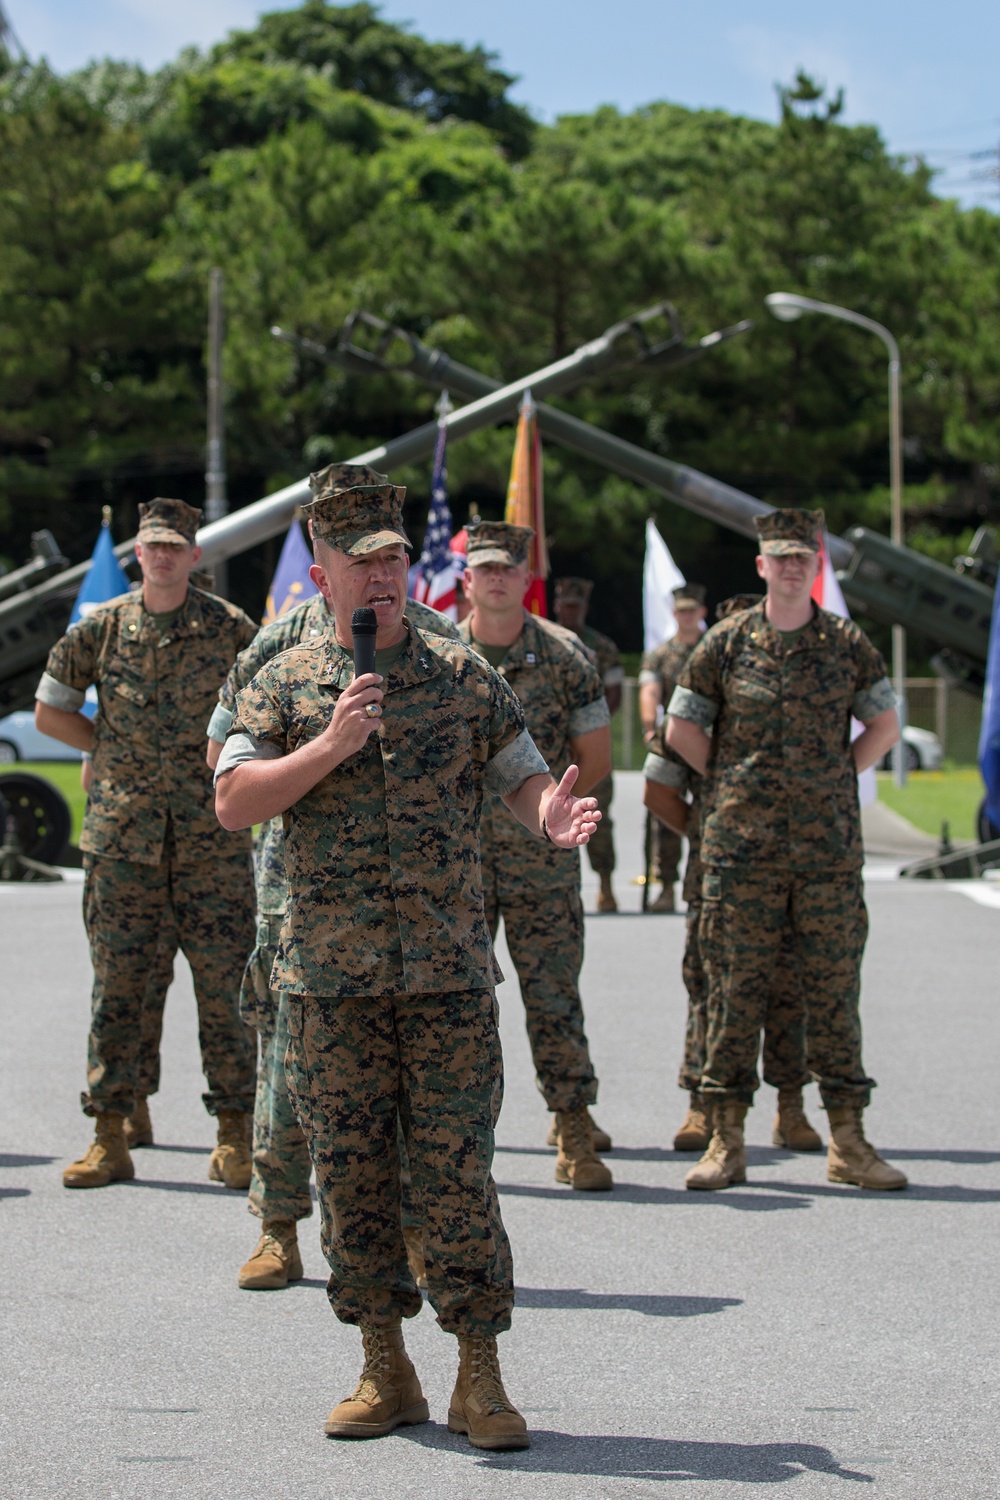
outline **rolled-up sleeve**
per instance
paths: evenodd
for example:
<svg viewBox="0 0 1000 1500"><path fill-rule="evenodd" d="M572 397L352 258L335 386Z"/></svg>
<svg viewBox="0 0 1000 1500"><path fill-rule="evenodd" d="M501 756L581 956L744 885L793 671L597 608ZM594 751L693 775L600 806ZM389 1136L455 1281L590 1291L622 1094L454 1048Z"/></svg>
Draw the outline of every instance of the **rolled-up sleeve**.
<svg viewBox="0 0 1000 1500"><path fill-rule="evenodd" d="M221 753L214 775L214 782L218 781L219 777L239 765L250 762L280 758L284 753L280 747L272 741L258 739L251 735L243 733L237 733L229 736Z"/></svg>
<svg viewBox="0 0 1000 1500"><path fill-rule="evenodd" d="M61 711L74 713L81 709L85 701L85 692L63 683L46 671L42 675L35 693L36 700Z"/></svg>
<svg viewBox="0 0 1000 1500"><path fill-rule="evenodd" d="M673 760L669 760L658 754L650 752L646 757L642 770L645 779L671 788L684 793L689 789L691 773L689 767Z"/></svg>
<svg viewBox="0 0 1000 1500"><path fill-rule="evenodd" d="M674 690L667 709L668 715L689 721L706 731L710 730L719 714L719 704L690 689L678 686Z"/></svg>
<svg viewBox="0 0 1000 1500"><path fill-rule="evenodd" d="M862 723L868 723L884 712L897 707L895 693L888 678L883 678L867 689L856 693L852 702L852 715Z"/></svg>
<svg viewBox="0 0 1000 1500"><path fill-rule="evenodd" d="M484 775L484 790L502 797L514 791L533 775L548 774L549 767L528 732L525 728L513 740L496 752L488 761Z"/></svg>
<svg viewBox="0 0 1000 1500"><path fill-rule="evenodd" d="M610 714L606 699L603 694L600 698L571 710L568 719L568 731L571 739L577 739L589 733L610 725Z"/></svg>

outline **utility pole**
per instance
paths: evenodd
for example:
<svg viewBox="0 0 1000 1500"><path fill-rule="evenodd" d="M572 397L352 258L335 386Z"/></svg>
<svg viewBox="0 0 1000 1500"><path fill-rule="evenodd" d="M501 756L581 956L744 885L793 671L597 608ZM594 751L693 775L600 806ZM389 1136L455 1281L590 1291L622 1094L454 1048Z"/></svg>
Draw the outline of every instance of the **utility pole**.
<svg viewBox="0 0 1000 1500"><path fill-rule="evenodd" d="M226 488L224 417L224 395L222 369L222 355L224 339L223 275L220 269L214 267L210 274L209 298L207 410L208 414L206 466L206 521L210 523L222 519L229 511ZM221 560L215 567L215 592L224 598L228 593L227 564Z"/></svg>

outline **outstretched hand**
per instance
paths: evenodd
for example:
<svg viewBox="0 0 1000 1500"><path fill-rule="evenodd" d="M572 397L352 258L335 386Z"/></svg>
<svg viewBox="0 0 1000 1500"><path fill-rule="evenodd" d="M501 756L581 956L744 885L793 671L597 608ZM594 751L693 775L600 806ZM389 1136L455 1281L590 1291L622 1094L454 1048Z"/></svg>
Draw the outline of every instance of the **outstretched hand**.
<svg viewBox="0 0 1000 1500"><path fill-rule="evenodd" d="M575 798L571 793L579 775L579 767L570 764L559 783L552 791L542 809L549 841L561 848L569 849L587 844L594 833L602 816L594 797Z"/></svg>

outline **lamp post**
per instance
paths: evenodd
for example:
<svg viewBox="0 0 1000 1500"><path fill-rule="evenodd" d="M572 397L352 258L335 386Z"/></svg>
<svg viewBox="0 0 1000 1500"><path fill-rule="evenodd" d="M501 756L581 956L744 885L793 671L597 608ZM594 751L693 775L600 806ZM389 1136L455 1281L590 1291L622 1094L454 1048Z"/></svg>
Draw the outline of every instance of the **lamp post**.
<svg viewBox="0 0 1000 1500"><path fill-rule="evenodd" d="M780 321L793 322L806 313L819 313L862 327L882 340L889 354L888 375L891 503L890 536L894 545L903 546L902 501L902 448L900 379L901 369L899 347L891 332L878 322L852 310L793 293L775 292L764 297L769 310ZM902 725L906 720L905 687L906 665L906 635L903 626L893 625L892 630L893 684ZM891 752L895 784L902 787L905 783L904 747L901 737Z"/></svg>

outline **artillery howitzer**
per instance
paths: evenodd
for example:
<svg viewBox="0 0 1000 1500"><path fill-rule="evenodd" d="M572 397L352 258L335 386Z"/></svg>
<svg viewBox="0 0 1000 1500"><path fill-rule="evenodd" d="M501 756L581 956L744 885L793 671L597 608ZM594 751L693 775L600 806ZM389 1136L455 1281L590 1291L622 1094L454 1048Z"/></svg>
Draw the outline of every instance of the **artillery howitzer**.
<svg viewBox="0 0 1000 1500"><path fill-rule="evenodd" d="M620 322L564 358L501 388L497 382L483 380L472 401L443 418L452 439L513 416L527 387L538 393L562 391L603 372L642 365L677 367L731 334L752 326L746 323L691 348L685 347L676 313L669 303L661 303ZM90 563L81 563L54 573L64 562L50 533L37 533L35 559L25 567L0 579L0 714L30 707L49 649L65 631L74 599ZM208 568L284 531L299 507L311 498L307 481L302 480L203 527L197 537L203 551L202 567ZM439 424L434 421L356 456L353 461L389 470L433 455ZM356 373L370 369L362 350L358 359L347 353L343 362ZM133 553L134 537L114 549L123 562ZM670 336L657 337L666 318Z"/></svg>

